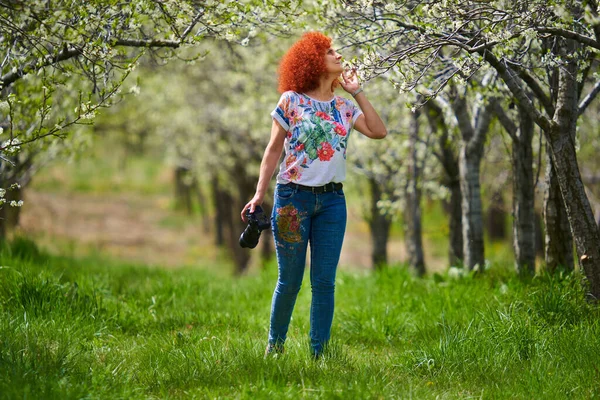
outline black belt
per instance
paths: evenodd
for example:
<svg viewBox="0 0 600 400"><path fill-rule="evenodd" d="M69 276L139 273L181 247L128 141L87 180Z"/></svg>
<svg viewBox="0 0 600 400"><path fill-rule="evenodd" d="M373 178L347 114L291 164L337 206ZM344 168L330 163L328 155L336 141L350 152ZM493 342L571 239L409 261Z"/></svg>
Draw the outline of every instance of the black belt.
<svg viewBox="0 0 600 400"><path fill-rule="evenodd" d="M316 187L300 185L299 184L291 183L286 184L286 186L299 190L313 192L311 193L318 194L342 190L344 184L340 183L331 182L325 185Z"/></svg>

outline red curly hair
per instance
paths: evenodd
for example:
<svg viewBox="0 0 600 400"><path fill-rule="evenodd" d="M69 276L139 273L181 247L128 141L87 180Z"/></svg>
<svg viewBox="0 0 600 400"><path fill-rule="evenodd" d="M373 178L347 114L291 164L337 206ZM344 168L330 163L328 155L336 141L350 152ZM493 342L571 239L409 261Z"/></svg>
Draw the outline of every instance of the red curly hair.
<svg viewBox="0 0 600 400"><path fill-rule="evenodd" d="M321 76L326 72L325 55L327 51L331 46L332 39L319 32L308 32L303 35L287 52L283 57L279 66L279 82L278 89L280 93L291 90L300 93L310 91L318 87ZM332 86L332 91L339 83L336 79Z"/></svg>

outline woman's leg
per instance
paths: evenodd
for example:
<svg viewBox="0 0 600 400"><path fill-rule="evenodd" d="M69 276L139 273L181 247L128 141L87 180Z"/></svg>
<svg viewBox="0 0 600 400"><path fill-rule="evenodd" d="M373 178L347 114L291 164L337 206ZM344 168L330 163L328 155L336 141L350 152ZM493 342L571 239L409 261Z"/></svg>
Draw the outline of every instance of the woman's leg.
<svg viewBox="0 0 600 400"><path fill-rule="evenodd" d="M285 341L292 313L302 282L306 260L306 254L311 222L310 213L311 204L310 197L313 193L298 192L292 189L278 185L276 189L272 218L272 228L274 236L278 268L278 281L273 295L271 311L269 335L269 345L275 345L277 350L281 349Z"/></svg>
<svg viewBox="0 0 600 400"><path fill-rule="evenodd" d="M343 241L347 219L345 198L342 191L317 195L317 205L312 221L310 241L311 251L311 267L310 274L312 290L311 321L310 335L313 354L317 356L321 354L329 340L334 310L334 300L335 278Z"/></svg>

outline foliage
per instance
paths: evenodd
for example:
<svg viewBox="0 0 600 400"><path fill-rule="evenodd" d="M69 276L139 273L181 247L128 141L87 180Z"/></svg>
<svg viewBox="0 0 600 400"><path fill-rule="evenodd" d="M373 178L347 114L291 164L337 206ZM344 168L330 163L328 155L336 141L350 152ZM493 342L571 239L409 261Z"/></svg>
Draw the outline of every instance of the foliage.
<svg viewBox="0 0 600 400"><path fill-rule="evenodd" d="M596 367L600 361L598 309L584 302L577 276L542 276L527 284L513 277L510 266L492 266L489 276L454 278L445 274L418 280L401 268L393 268L374 275L341 272L337 284L337 309L333 328L334 342L330 354L316 362L309 358L307 333L309 324L310 290L300 292L284 357L264 360L262 355L266 342L269 304L275 281L275 267L261 274L236 280L221 274L218 266L170 270L118 264L101 259L78 260L52 257L24 239L2 248L0 300L0 399L30 396L48 398L116 397L125 398L167 397L172 398L296 398L300 396L323 398L421 398L481 396L495 398L593 398L599 396Z"/></svg>
<svg viewBox="0 0 600 400"><path fill-rule="evenodd" d="M72 2L67 0L37 1L3 3L0 13L0 41L2 49L0 71L0 126L3 130L0 145L0 187L16 182L24 186L29 181L31 172L23 176L23 169L34 170L42 167L46 159L56 154L49 147L60 148L62 144L56 138L65 138L69 129L75 125L91 123L99 109L110 106L123 95L121 88L143 55L149 53L163 61L178 55L177 49L190 47L209 38L246 45L259 29L272 32L286 32L285 22L295 14L297 8L287 2L272 3L259 1L228 2L183 0L154 1L148 0ZM45 139L35 147L25 145ZM186 56L194 58L199 55L187 52Z"/></svg>

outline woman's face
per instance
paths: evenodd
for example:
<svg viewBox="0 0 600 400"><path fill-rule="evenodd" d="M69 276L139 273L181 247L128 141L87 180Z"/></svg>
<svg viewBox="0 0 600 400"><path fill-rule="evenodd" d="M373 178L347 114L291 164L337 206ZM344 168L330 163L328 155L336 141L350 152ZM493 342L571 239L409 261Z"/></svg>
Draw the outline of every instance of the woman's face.
<svg viewBox="0 0 600 400"><path fill-rule="evenodd" d="M326 72L330 73L334 73L339 74L343 72L342 61L342 56L334 49L331 46L327 51L325 57Z"/></svg>

